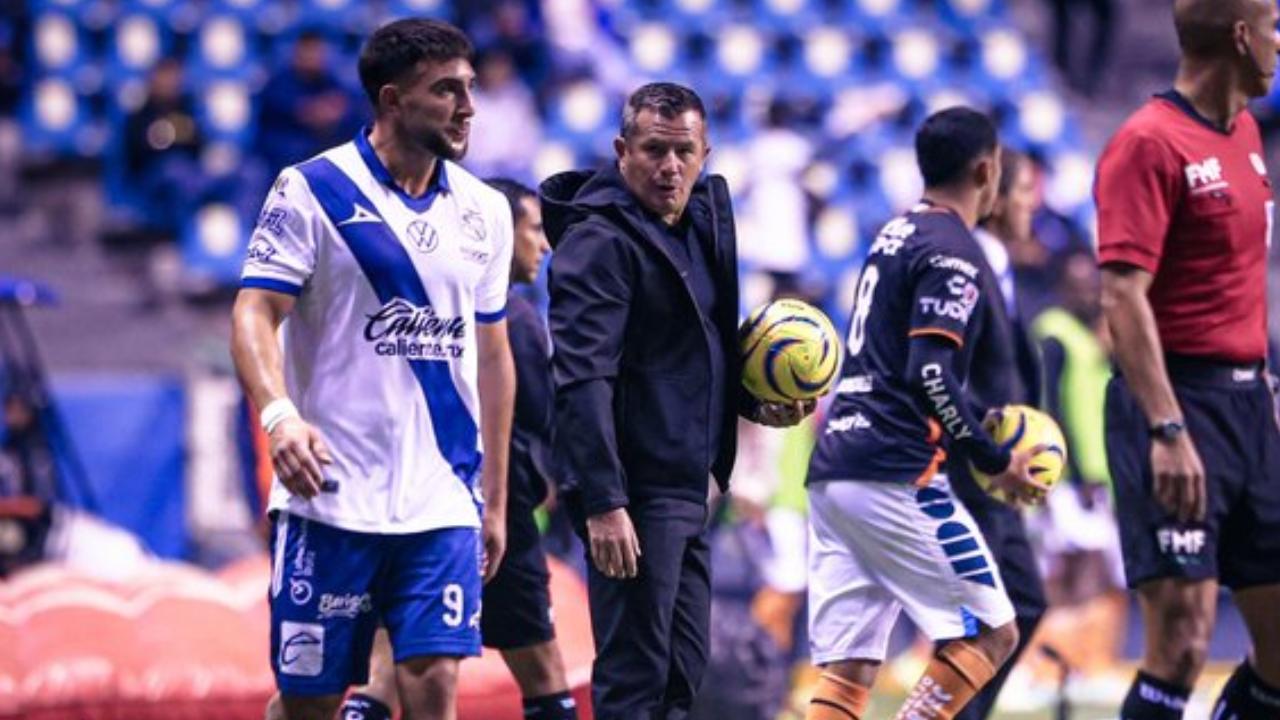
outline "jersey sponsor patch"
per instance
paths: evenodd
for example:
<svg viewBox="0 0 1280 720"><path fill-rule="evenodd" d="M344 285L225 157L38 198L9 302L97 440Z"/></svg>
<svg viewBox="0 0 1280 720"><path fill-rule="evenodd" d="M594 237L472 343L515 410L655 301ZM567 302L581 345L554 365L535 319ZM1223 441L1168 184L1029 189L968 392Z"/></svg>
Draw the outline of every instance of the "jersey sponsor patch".
<svg viewBox="0 0 1280 720"><path fill-rule="evenodd" d="M281 624L281 641L278 662L278 666L282 674L306 677L316 677L322 674L324 662L325 627L319 624L284 621Z"/></svg>

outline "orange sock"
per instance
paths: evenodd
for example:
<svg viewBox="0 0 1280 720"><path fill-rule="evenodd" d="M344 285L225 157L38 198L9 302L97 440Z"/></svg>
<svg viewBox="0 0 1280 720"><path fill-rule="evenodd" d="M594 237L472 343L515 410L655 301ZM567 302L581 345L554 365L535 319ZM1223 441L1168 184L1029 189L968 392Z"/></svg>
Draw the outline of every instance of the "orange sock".
<svg viewBox="0 0 1280 720"><path fill-rule="evenodd" d="M937 652L896 716L897 720L951 720L995 674L996 669L984 654L967 642L950 642Z"/></svg>
<svg viewBox="0 0 1280 720"><path fill-rule="evenodd" d="M869 700L869 692L867 688L825 671L819 678L805 716L805 720L861 720Z"/></svg>

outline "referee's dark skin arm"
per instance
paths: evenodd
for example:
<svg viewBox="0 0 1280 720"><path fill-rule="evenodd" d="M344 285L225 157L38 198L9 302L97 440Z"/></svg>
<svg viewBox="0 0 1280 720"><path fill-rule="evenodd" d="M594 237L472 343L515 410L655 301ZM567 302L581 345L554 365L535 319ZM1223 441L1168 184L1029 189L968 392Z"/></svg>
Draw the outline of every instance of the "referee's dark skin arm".
<svg viewBox="0 0 1280 720"><path fill-rule="evenodd" d="M1154 315L1147 294L1153 279L1152 273L1128 265L1110 264L1102 268L1102 308L1112 336L1116 360L1128 385L1143 411L1150 426L1169 419L1182 421L1183 415L1169 381ZM1183 522L1205 519L1207 500L1204 468L1189 433L1185 429L1171 441L1152 438L1151 462L1156 500Z"/></svg>

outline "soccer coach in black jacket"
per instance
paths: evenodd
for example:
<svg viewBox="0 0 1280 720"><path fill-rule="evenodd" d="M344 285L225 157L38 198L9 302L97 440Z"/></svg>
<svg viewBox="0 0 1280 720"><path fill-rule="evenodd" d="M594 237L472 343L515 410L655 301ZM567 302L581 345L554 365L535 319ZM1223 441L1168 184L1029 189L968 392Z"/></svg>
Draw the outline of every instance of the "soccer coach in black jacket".
<svg viewBox="0 0 1280 720"><path fill-rule="evenodd" d="M704 105L693 91L673 83L654 83L633 92L624 108L620 136L614 140L617 164L597 172L567 172L548 179L541 186L544 223L554 252L549 278L556 409L555 454L563 498L590 550L589 595L597 657L593 669L593 710L598 720L678 719L686 716L705 669L710 602L709 555L705 532L710 477L725 491L735 455L737 415L778 426L797 423L813 406L756 404L743 397L737 341L738 289L734 227L728 191L722 177L699 178L709 149Z"/></svg>

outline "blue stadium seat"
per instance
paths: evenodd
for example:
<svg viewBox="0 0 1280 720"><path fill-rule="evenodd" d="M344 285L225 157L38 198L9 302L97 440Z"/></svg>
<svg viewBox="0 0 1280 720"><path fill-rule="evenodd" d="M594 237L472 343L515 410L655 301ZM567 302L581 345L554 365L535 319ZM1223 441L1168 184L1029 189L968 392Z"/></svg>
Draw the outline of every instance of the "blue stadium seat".
<svg viewBox="0 0 1280 720"><path fill-rule="evenodd" d="M255 35L242 17L231 12L216 12L204 17L191 42L187 57L188 74L195 85L227 78L244 78L262 74L262 69L255 44Z"/></svg>
<svg viewBox="0 0 1280 720"><path fill-rule="evenodd" d="M453 14L451 4L448 0L387 0L383 6L384 14L376 19L376 24L381 24L392 19L415 16L420 17L430 17L448 20L452 18Z"/></svg>
<svg viewBox="0 0 1280 720"><path fill-rule="evenodd" d="M211 203L204 206L191 217L183 231L180 240L181 251L185 267L194 280L214 285L231 286L238 281L247 242L248 226L232 204Z"/></svg>
<svg viewBox="0 0 1280 720"><path fill-rule="evenodd" d="M935 0L939 14L948 24L957 29L962 30L975 23L1003 16L1005 12L1005 0Z"/></svg>
<svg viewBox="0 0 1280 720"><path fill-rule="evenodd" d="M32 41L30 45L32 65L37 73L69 73L90 61L88 34L84 27L71 12L58 8L35 12L32 25Z"/></svg>
<svg viewBox="0 0 1280 720"><path fill-rule="evenodd" d="M95 141L94 134L102 131L101 124L95 123L84 98L77 94L73 78L66 75L46 74L35 79L19 110L19 115L27 150L37 155L69 156L94 154L101 148L101 141Z"/></svg>

